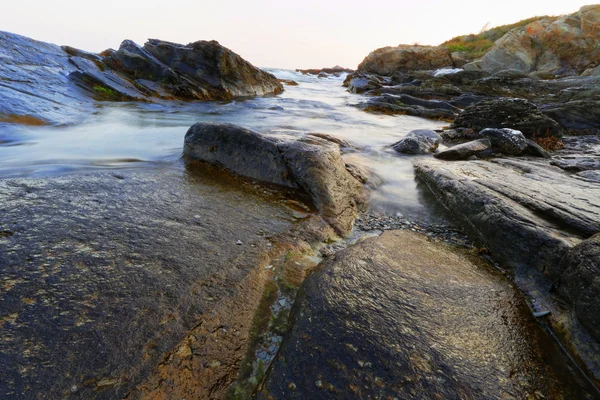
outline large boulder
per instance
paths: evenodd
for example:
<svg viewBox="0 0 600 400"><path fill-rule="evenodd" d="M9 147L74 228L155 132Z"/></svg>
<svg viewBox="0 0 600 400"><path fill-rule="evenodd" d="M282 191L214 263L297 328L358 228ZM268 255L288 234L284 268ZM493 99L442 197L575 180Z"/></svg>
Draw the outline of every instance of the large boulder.
<svg viewBox="0 0 600 400"><path fill-rule="evenodd" d="M294 189L299 189L308 196L323 216L339 234L346 234L351 230L354 219L365 205L366 195L363 185L347 171L338 144L323 138L311 135L300 137L288 135L265 135L230 124L197 123L189 129L185 137L184 154L188 158L222 166L237 174L258 180Z"/></svg>
<svg viewBox="0 0 600 400"><path fill-rule="evenodd" d="M481 130L489 127L514 129L520 131L528 138L553 136L556 137L561 137L563 133L563 129L557 122L545 115L532 103L524 99L504 98L486 100L468 107L453 121L452 128L471 128L477 130Z"/></svg>
<svg viewBox="0 0 600 400"><path fill-rule="evenodd" d="M402 140L392 145L392 148L398 152L408 154L426 154L435 152L440 144L441 138L439 134L432 130L427 130L421 129L409 132Z"/></svg>
<svg viewBox="0 0 600 400"><path fill-rule="evenodd" d="M495 42L493 47L481 58L464 66L465 69L483 70L489 72L495 72L508 69L514 69L527 73L534 71L559 75L578 75L587 70L598 66L598 60L600 56L600 41L597 28L600 22L600 5L583 6L578 12L557 18L539 19L525 26L517 27Z"/></svg>
<svg viewBox="0 0 600 400"><path fill-rule="evenodd" d="M375 50L368 55L357 68L359 72L370 73L381 75L391 75L395 72L400 72L416 70L429 70L455 66L448 50L442 47L411 45L400 45L395 47L386 47Z"/></svg>
<svg viewBox="0 0 600 400"><path fill-rule="evenodd" d="M564 271L561 277L559 291L571 303L580 321L597 340L600 341L600 303L598 300L600 297L600 234L597 234L584 241L569 251L561 261L561 267Z"/></svg>
<svg viewBox="0 0 600 400"><path fill-rule="evenodd" d="M294 322L258 394L258 399L425 399L550 398L586 398L595 389L580 387L554 341L535 321L517 290L499 273L471 255L409 231L389 231L379 237L367 239L339 253L322 264L319 270L306 280L296 300L292 318Z"/></svg>
<svg viewBox="0 0 600 400"><path fill-rule="evenodd" d="M208 42L200 41L185 46L151 39L143 48L128 40L124 41L118 51L108 50L99 55L90 53L67 46L61 47L5 32L0 32L0 110L0 123L43 124L70 124L79 122L93 111L95 101L134 101L151 102L155 99L179 99L224 100L240 97L256 96L280 93L284 89L274 76L253 66L238 55L214 41Z"/></svg>

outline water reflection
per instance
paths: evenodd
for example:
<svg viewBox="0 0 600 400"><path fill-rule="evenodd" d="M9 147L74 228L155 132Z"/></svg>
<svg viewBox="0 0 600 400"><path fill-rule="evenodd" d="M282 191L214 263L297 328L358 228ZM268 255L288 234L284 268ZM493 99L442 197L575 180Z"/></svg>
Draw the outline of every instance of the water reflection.
<svg viewBox="0 0 600 400"><path fill-rule="evenodd" d="M414 129L439 127L441 123L408 116L388 116L367 114L349 105L361 101L360 96L346 92L341 85L343 78L321 78L306 76L290 71L272 70L280 78L298 81L300 86L286 86L286 91L278 96L227 102L164 102L151 104L129 103L104 103L84 124L70 127L0 127L0 177L46 176L92 169L146 167L158 163L172 163L180 158L184 133L194 123L200 121L227 122L238 124L267 134L279 130L292 130L300 132L321 132L342 138L361 149L353 159L373 170L382 178L382 183L373 196L372 208L379 211L427 214L419 199L413 175L411 158L400 156L386 147Z"/></svg>

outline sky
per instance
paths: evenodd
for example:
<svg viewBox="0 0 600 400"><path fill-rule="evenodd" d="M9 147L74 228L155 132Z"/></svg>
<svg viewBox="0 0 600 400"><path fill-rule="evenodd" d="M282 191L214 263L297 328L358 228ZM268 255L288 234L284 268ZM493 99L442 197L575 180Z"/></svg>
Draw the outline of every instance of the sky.
<svg viewBox="0 0 600 400"><path fill-rule="evenodd" d="M60 45L66 44L96 53L108 48L117 48L123 39L130 39L142 45L148 38L156 38L184 44L199 40L216 40L258 66L290 69L331 67L337 64L354 69L369 52L380 47L414 43L436 45L455 36L480 32L485 25L492 27L539 15L560 15L574 12L591 1L561 0L466 0L452 1L430 0L379 0L374 2L349 0L281 0L277 1L259 0L160 0L101 1L71 0L5 0L0 15L0 29Z"/></svg>

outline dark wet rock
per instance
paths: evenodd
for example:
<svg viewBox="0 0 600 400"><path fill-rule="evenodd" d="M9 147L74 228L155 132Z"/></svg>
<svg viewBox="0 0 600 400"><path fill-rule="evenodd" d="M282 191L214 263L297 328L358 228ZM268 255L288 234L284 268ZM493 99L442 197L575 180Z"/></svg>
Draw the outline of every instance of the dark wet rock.
<svg viewBox="0 0 600 400"><path fill-rule="evenodd" d="M461 143L469 141L477 140L479 137L479 132L469 128L458 128L454 129L444 129L439 133L444 143L449 144L454 144Z"/></svg>
<svg viewBox="0 0 600 400"><path fill-rule="evenodd" d="M532 156L536 157L549 158L550 154L543 148L538 144L537 143L532 141L533 140L526 139L526 146L524 150L523 149L523 154Z"/></svg>
<svg viewBox="0 0 600 400"><path fill-rule="evenodd" d="M266 189L255 190L214 169L207 171L159 168L140 172L98 173L39 179L13 179L0 181L0 287L2 336L0 340L0 397L8 399L62 398L85 399L147 398L201 398L222 397L228 384L234 380L247 345L251 326L266 285L273 277L263 266L270 265L270 254L279 244L278 236L293 228L298 240L306 236L300 228L296 233L293 213L282 198L256 195ZM238 239L244 246L235 246Z"/></svg>
<svg viewBox="0 0 600 400"><path fill-rule="evenodd" d="M600 281L598 278L600 275L600 234L597 234L579 244L569 251L561 261L561 268L564 272L561 277L559 287L560 292L571 304L578 318L598 342L600 339L600 302L597 301L600 297Z"/></svg>
<svg viewBox="0 0 600 400"><path fill-rule="evenodd" d="M449 103L456 107L461 108L465 108L469 106L474 105L481 102L481 101L490 99L486 96L477 95L466 93L450 100L449 99Z"/></svg>
<svg viewBox="0 0 600 400"><path fill-rule="evenodd" d="M521 131L527 138L552 136L561 137L563 132L562 127L555 121L541 113L537 107L532 103L524 99L502 98L484 101L467 108L456 118L451 127L456 128L461 127L479 130L489 127L504 128L508 128Z"/></svg>
<svg viewBox="0 0 600 400"><path fill-rule="evenodd" d="M426 154L435 152L440 144L441 138L439 134L431 130L415 130L410 132L400 141L391 146L398 152L408 154Z"/></svg>
<svg viewBox="0 0 600 400"><path fill-rule="evenodd" d="M434 155L437 158L444 160L463 160L476 155L480 153L490 149L492 145L489 139L484 138L456 145L445 150L439 152Z"/></svg>
<svg viewBox="0 0 600 400"><path fill-rule="evenodd" d="M568 131L577 134L600 134L600 99L597 100L584 100L570 101L553 104L547 104L540 107L541 111L546 115L560 123L563 128Z"/></svg>
<svg viewBox="0 0 600 400"><path fill-rule="evenodd" d="M297 298L292 317L294 323L279 352L257 397L261 399L318 399L391 398L472 399L502 397L591 398L590 392L580 388L560 355L560 350L534 320L522 298L501 274L474 257L445 245L429 241L425 236L409 232L390 231L377 238L367 239L327 260L304 284Z"/></svg>
<svg viewBox="0 0 600 400"><path fill-rule="evenodd" d="M480 136L488 138L491 142L493 147L504 154L511 155L519 155L524 151L527 146L526 140L523 134L519 131L507 128L498 129L492 128L485 128L479 134Z"/></svg>
<svg viewBox="0 0 600 400"><path fill-rule="evenodd" d="M379 96L370 98L367 102L358 104L358 107L366 111L390 114L410 115L433 119L453 119L459 109L446 102L437 100L426 100L403 94L397 95L385 93Z"/></svg>
<svg viewBox="0 0 600 400"><path fill-rule="evenodd" d="M370 53L361 63L358 67L359 72L371 73L381 75L390 75L398 71L402 72L416 70L429 70L452 66L454 65L449 52L444 48L431 46L407 45L400 45L396 47L386 47L378 49Z"/></svg>
<svg viewBox="0 0 600 400"><path fill-rule="evenodd" d="M161 62L169 67L187 81L189 81L194 85L180 90L189 97L205 100L225 100L240 97L259 96L283 92L282 86L273 75L257 68L232 51L222 46L217 41L198 41L184 46L179 44L154 39L150 39L144 46L145 50Z"/></svg>
<svg viewBox="0 0 600 400"><path fill-rule="evenodd" d="M71 124L79 122L93 111L95 101L153 101L157 99L185 99L218 100L280 93L284 89L274 76L256 68L233 52L215 42L196 42L185 46L152 39L142 48L131 41L124 41L118 51L108 50L99 55L66 46L61 47L5 32L0 32L0 87L0 121L23 124L29 121L51 124Z"/></svg>
<svg viewBox="0 0 600 400"><path fill-rule="evenodd" d="M563 159L558 160L554 160L550 163L567 171L573 172L577 172L591 170L600 170L600 159L595 157L587 157L583 158Z"/></svg>
<svg viewBox="0 0 600 400"><path fill-rule="evenodd" d="M349 92L360 94L372 90L380 88L382 84L380 80L367 75L361 75L355 74L353 77L344 82L344 86L347 87Z"/></svg>
<svg viewBox="0 0 600 400"><path fill-rule="evenodd" d="M569 176L550 166L511 160L497 159L491 162L481 161L446 163L434 160L424 160L417 163L416 172L443 204L476 234L477 238L483 242L503 264L516 268L535 268L557 278L561 273L558 262L566 250L578 243L581 237L587 237L600 231L600 187Z"/></svg>
<svg viewBox="0 0 600 400"><path fill-rule="evenodd" d="M417 175L477 243L489 250L491 254L501 265L512 268L516 280L524 291L544 305L541 309L551 310L551 315L546 318L554 332L566 347L584 366L596 381L600 383L600 344L591 338L586 330L569 310L564 308L556 299L552 290L553 282L562 282L566 265L560 261L570 250L584 239L600 232L600 185L563 172L546 164L509 160L496 159L491 162L477 161L446 163L435 160L421 160L416 165Z"/></svg>
<svg viewBox="0 0 600 400"><path fill-rule="evenodd" d="M191 127L186 134L184 148L184 155L189 158L222 166L237 174L262 181L300 190L306 193L323 216L341 235L350 231L354 219L365 204L366 194L363 185L348 172L342 159L339 145L331 141L315 136L307 135L299 138L291 135L265 135L230 124L198 123Z"/></svg>

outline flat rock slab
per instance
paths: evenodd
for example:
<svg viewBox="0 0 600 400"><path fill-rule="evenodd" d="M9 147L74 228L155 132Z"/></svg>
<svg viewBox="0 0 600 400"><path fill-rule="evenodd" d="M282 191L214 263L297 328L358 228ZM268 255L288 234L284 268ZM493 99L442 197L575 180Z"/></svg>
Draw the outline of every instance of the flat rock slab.
<svg viewBox="0 0 600 400"><path fill-rule="evenodd" d="M306 280L297 299L294 311L294 324L267 376L258 397L265 399L424 399L523 399L527 398L580 399L593 398L570 372L557 347L534 320L518 292L499 272L475 257L409 231L388 231L380 237L367 239L327 260L318 271Z"/></svg>
<svg viewBox="0 0 600 400"><path fill-rule="evenodd" d="M123 397L152 374L155 369L192 329L202 328L189 343L189 357L203 357L195 377L204 376L205 382L188 382L190 389L177 394L184 398L195 390L198 398L218 394L236 372L237 365L245 350L245 343L256 303L261 299L268 237L286 231L293 223L292 211L284 204L220 182L228 178L219 176L212 179L189 170L169 168L147 171L87 174L45 179L13 179L0 181L0 374L0 398L22 399L47 398L115 399Z"/></svg>
<svg viewBox="0 0 600 400"><path fill-rule="evenodd" d="M600 185L563 172L558 168L546 164L503 159L497 159L491 162L479 161L445 162L434 160L424 160L416 163L416 173L436 195L439 200L482 242L486 244L499 261L513 268L535 268L555 278L559 277L561 272L558 268L558 263L564 252L586 238L600 231Z"/></svg>

